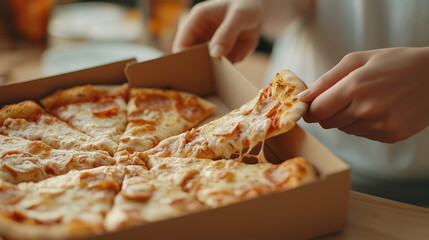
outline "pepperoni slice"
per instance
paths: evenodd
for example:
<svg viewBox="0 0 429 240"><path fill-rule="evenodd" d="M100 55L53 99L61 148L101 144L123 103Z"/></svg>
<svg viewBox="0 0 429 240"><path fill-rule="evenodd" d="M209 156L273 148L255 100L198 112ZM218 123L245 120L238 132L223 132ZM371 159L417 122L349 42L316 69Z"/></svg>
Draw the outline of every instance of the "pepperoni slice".
<svg viewBox="0 0 429 240"><path fill-rule="evenodd" d="M237 122L232 122L217 128L213 131L213 136L226 136L224 137L232 136L241 132L240 127L240 122L236 121Z"/></svg>
<svg viewBox="0 0 429 240"><path fill-rule="evenodd" d="M287 182L290 177L290 172L289 168L285 167L284 165L280 164L273 168L268 169L265 173L265 177L272 182L277 185L281 185Z"/></svg>
<svg viewBox="0 0 429 240"><path fill-rule="evenodd" d="M0 203L5 204L12 204L16 203L22 199L25 195L24 192L20 191L16 186L9 186L5 184L0 187Z"/></svg>
<svg viewBox="0 0 429 240"><path fill-rule="evenodd" d="M93 103L91 107L91 110L94 115L98 117L108 117L116 115L119 113L120 106L119 105L115 100L110 98L105 98L107 99L102 99L98 101Z"/></svg>
<svg viewBox="0 0 429 240"><path fill-rule="evenodd" d="M41 171L41 165L38 160L38 159L27 153L22 153L15 151L5 153L2 157L4 166L8 168L11 171L17 173L32 173L36 171Z"/></svg>
<svg viewBox="0 0 429 240"><path fill-rule="evenodd" d="M143 110L139 110L129 113L127 117L129 122L140 123L140 124L147 123L153 124L161 119L162 115L160 111L156 110L149 111Z"/></svg>
<svg viewBox="0 0 429 240"><path fill-rule="evenodd" d="M152 184L144 183L138 183L140 184L136 184L130 185L126 188L121 191L121 194L124 198L132 200L144 201L147 200L152 197L154 190L155 192L155 188Z"/></svg>
<svg viewBox="0 0 429 240"><path fill-rule="evenodd" d="M144 110L167 110L173 108L174 104L174 100L170 99L165 96L158 94L143 94L137 98L135 103L138 108Z"/></svg>
<svg viewBox="0 0 429 240"><path fill-rule="evenodd" d="M190 122L193 122L198 121L205 116L205 112L203 108L199 103L196 97L191 97L183 99L182 99L176 104L176 108L180 114L183 118Z"/></svg>
<svg viewBox="0 0 429 240"><path fill-rule="evenodd" d="M118 183L113 179L113 177L108 175L104 173L98 173L84 172L80 177L80 182L82 186L85 186L91 189L100 189L102 190L107 189L111 189L115 191L119 191L120 187Z"/></svg>

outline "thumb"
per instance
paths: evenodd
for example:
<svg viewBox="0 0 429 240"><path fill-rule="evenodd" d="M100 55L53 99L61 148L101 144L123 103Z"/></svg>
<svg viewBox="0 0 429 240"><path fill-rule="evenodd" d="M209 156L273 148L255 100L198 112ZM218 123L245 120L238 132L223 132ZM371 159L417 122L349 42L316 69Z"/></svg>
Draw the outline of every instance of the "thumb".
<svg viewBox="0 0 429 240"><path fill-rule="evenodd" d="M245 29L253 27L249 23L254 22L245 13L236 13L238 12L233 6L227 10L226 15L224 21L220 25L214 34L210 42L209 47L211 56L216 58L227 55L232 51L237 42L239 36Z"/></svg>

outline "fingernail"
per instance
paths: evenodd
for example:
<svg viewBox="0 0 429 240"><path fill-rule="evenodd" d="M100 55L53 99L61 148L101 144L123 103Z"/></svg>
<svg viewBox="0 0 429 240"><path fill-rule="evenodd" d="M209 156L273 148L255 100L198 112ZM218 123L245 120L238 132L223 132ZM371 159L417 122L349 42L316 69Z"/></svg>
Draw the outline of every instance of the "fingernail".
<svg viewBox="0 0 429 240"><path fill-rule="evenodd" d="M224 48L220 45L214 45L214 46L210 48L210 56L214 58L218 58L222 56L224 51Z"/></svg>
<svg viewBox="0 0 429 240"><path fill-rule="evenodd" d="M297 97L301 100L307 96L311 93L311 90L309 89L307 89L303 91L298 94Z"/></svg>

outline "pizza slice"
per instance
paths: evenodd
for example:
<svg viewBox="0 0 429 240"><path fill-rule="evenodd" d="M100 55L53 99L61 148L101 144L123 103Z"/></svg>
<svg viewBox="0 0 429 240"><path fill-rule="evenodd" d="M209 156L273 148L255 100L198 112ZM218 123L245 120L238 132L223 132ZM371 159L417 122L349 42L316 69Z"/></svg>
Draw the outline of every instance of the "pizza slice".
<svg viewBox="0 0 429 240"><path fill-rule="evenodd" d="M34 141L39 140L56 149L73 149L87 151L104 150L106 151L110 149L101 141L97 141L93 138L77 130L66 123L47 113L43 108L33 101L24 101L17 104L7 105L0 109L0 134L15 137L19 137Z"/></svg>
<svg viewBox="0 0 429 240"><path fill-rule="evenodd" d="M203 99L191 94L172 90L140 88L130 90L130 99L128 103L128 114L127 112L128 124L126 130L120 141L119 150L127 150L131 153L135 151L145 151L155 146L162 140L168 137L179 134L194 126L211 114L215 110L215 105Z"/></svg>
<svg viewBox="0 0 429 240"><path fill-rule="evenodd" d="M46 178L58 175L64 174L71 170L75 170L88 169L100 166L113 165L117 162L106 151L99 151L87 152L74 150L54 149L40 141L32 141L17 137L12 137L0 135L0 178L13 183L17 183L29 181L37 182Z"/></svg>
<svg viewBox="0 0 429 240"><path fill-rule="evenodd" d="M201 210L206 208L190 194L186 192L178 185L174 185L170 182L162 179L158 179L145 168L138 166L128 166L121 190L117 196L113 207L106 217L105 226L107 230L111 231L134 225L147 223L178 216Z"/></svg>
<svg viewBox="0 0 429 240"><path fill-rule="evenodd" d="M151 167L150 171L157 179L170 182L174 185L180 186L185 191L195 196L199 201L208 206L213 208L249 199L265 194L294 188L317 180L318 177L315 170L305 159L298 157L285 161L283 163L276 165L269 163L247 164L237 160L216 160L189 158L161 158L151 157L148 162L148 166Z"/></svg>
<svg viewBox="0 0 429 240"><path fill-rule="evenodd" d="M128 84L119 86L89 85L75 87L58 91L51 95L42 99L41 103L49 112L77 129L90 136L94 137L96 141L100 141L108 147L110 153L115 152L120 138L126 127L126 103L128 96Z"/></svg>
<svg viewBox="0 0 429 240"><path fill-rule="evenodd" d="M115 197L120 188L123 177L123 169L116 167L105 166L93 169L81 171L72 171L64 175L51 178L35 183L31 182L14 185L0 179L0 235L12 239L66 239L78 237L91 233L102 233L104 229L104 217L111 208Z"/></svg>
<svg viewBox="0 0 429 240"><path fill-rule="evenodd" d="M179 135L168 138L159 143L156 147L147 151L147 155L153 155L165 157L191 157L215 159L216 158L231 158L232 154L241 152L248 147L249 151L259 143L270 137L283 133L291 129L296 123L296 122L306 111L308 104L299 100L296 95L307 88L304 82L291 72L286 69L275 76L268 87L259 91L259 93L254 99L229 113L196 129L192 129ZM264 160L261 156L260 161Z"/></svg>

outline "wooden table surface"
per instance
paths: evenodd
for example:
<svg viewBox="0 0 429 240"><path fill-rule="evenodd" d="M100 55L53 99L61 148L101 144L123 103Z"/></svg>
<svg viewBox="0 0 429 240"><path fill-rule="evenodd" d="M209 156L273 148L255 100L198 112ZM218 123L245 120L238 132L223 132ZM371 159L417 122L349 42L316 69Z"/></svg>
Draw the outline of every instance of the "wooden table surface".
<svg viewBox="0 0 429 240"><path fill-rule="evenodd" d="M324 240L363 239L429 239L429 209L402 203L360 193L354 192L350 192L350 201L348 223L347 227L343 231L319 238ZM0 50L0 83L7 83L23 81L33 79L41 76L40 58L44 49L40 47L35 47L17 50ZM265 78L265 72L268 62L269 56L259 53L254 53L243 62L236 65L237 69L246 77L256 85L259 85L261 79Z"/></svg>
<svg viewBox="0 0 429 240"><path fill-rule="evenodd" d="M349 240L368 239L390 240L421 239L429 239L429 209L373 196L351 191L350 196L348 223L346 229L341 232L320 238L326 240L341 240L345 239Z"/></svg>

